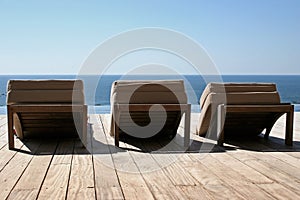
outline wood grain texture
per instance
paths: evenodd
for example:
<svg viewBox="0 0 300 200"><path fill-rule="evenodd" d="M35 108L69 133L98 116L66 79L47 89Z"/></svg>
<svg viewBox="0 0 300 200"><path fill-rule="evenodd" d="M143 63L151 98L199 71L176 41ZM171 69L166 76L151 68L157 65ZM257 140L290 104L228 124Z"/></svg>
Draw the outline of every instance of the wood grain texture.
<svg viewBox="0 0 300 200"><path fill-rule="evenodd" d="M57 140L43 139L39 140L35 139L21 141L17 138L14 139L17 150L8 150L7 124L0 125L0 199L297 199L300 195L300 114L295 112L294 131L294 146L290 147L284 144L285 130L285 116L281 117L272 129L269 140L264 140L263 135L251 139L235 138L231 140L225 140L224 147L217 147L215 141L197 136L195 132L199 117L199 113L193 113L191 120L191 148L186 152L180 145L183 139L184 123L180 124L175 142L179 144L162 150L161 149L166 143L161 140L150 142L146 141L121 139L119 148L114 147L114 138L109 135L110 115L90 115L90 129L88 136L88 150L82 148L80 139L61 138ZM0 116L0 120L4 120L6 116Z"/></svg>
<svg viewBox="0 0 300 200"><path fill-rule="evenodd" d="M76 141L73 156L71 171L70 179L68 189L67 198L70 199L95 199L94 171L93 166L92 156L86 149L82 147L82 143L80 141Z"/></svg>
<svg viewBox="0 0 300 200"><path fill-rule="evenodd" d="M21 177L31 161L33 157L33 155L29 154L24 154L20 152L16 152L13 156L9 161L2 169L0 173L0 186L1 184L0 191L0 199L6 199L12 189L18 181L20 177ZM40 144L33 144L32 150L33 154L39 145ZM29 151L29 150L25 145L21 145L21 150L25 151Z"/></svg>
<svg viewBox="0 0 300 200"><path fill-rule="evenodd" d="M124 199L123 193L121 187L119 183L119 179L116 172L111 155L110 151L105 138L103 134L104 134L103 129L98 116L91 116L90 119L93 129L92 150L93 154L93 158L95 173L95 181L96 199Z"/></svg>
<svg viewBox="0 0 300 200"><path fill-rule="evenodd" d="M50 166L48 171L47 172L45 179L38 195L38 199L64 199L66 198L67 190L69 179L71 167L73 149L74 147L74 142L75 141L72 140L68 141L64 141L60 143L59 144L56 150Z"/></svg>
<svg viewBox="0 0 300 200"><path fill-rule="evenodd" d="M45 174L46 174L52 158L55 151L57 142L55 141L51 141L53 142L44 143L46 142L42 143L41 144L35 153L36 156L34 156L30 163L30 164L26 169L20 179L15 186L11 192L8 198L9 199L35 199L37 196L44 180Z"/></svg>

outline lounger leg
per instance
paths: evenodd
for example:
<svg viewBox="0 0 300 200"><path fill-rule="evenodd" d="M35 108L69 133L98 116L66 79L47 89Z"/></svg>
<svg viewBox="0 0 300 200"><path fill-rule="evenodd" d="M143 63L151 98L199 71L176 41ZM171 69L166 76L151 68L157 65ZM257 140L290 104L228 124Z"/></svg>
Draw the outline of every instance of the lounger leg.
<svg viewBox="0 0 300 200"><path fill-rule="evenodd" d="M10 151L12 149L14 149L14 140L13 125L13 113L10 106L8 104L7 108L8 120L7 118L8 122L8 137L9 147Z"/></svg>
<svg viewBox="0 0 300 200"><path fill-rule="evenodd" d="M219 146L223 146L224 142L224 131L223 129L220 133L217 143Z"/></svg>
<svg viewBox="0 0 300 200"><path fill-rule="evenodd" d="M272 127L268 128L266 128L266 131L264 135L264 139L268 139L269 137L269 135L272 129Z"/></svg>
<svg viewBox="0 0 300 200"><path fill-rule="evenodd" d="M184 147L189 147L190 139L190 125L191 109L191 105L189 104L187 108L187 111L185 113L185 119L184 134Z"/></svg>
<svg viewBox="0 0 300 200"><path fill-rule="evenodd" d="M217 124L217 128L218 138L217 143L219 146L223 146L224 140L224 131L225 115L225 106L223 105L219 105L218 108Z"/></svg>
<svg viewBox="0 0 300 200"><path fill-rule="evenodd" d="M116 121L114 123L114 134L115 142L115 146L119 147L119 128Z"/></svg>
<svg viewBox="0 0 300 200"><path fill-rule="evenodd" d="M87 124L88 124L87 120L88 122L87 117L87 107L85 104L83 107L82 125L83 126L82 129L82 141L84 146L87 147Z"/></svg>
<svg viewBox="0 0 300 200"><path fill-rule="evenodd" d="M294 107L295 106L291 105L291 110L286 115L286 129L285 144L291 146L293 145L293 127L294 111Z"/></svg>

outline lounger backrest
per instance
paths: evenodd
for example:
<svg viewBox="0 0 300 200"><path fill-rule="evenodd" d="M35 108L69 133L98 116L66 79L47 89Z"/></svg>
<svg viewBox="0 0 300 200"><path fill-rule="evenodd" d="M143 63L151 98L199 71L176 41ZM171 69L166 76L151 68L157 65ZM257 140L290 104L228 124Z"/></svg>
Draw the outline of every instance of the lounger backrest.
<svg viewBox="0 0 300 200"><path fill-rule="evenodd" d="M225 99L220 97L226 93L226 102L221 102L219 103L234 104L273 104L280 103L280 97L278 91L277 93L276 85L272 83L209 83L203 92L200 99L200 105L202 109L207 100L212 101L209 103L212 103L218 99ZM209 98L207 97L212 96Z"/></svg>
<svg viewBox="0 0 300 200"><path fill-rule="evenodd" d="M14 104L42 103L48 104L46 103L71 104L84 104L84 100L83 83L81 80L9 80L7 90L8 90L7 99L7 105Z"/></svg>
<svg viewBox="0 0 300 200"><path fill-rule="evenodd" d="M187 103L187 96L184 88L184 84L182 80L171 80L169 81L117 81L113 83L111 93L111 98L112 106L114 102L115 103L125 103L138 104L174 104L183 103L181 104Z"/></svg>
<svg viewBox="0 0 300 200"><path fill-rule="evenodd" d="M184 84L183 80L151 81L153 80L145 81L135 81L117 81L112 84L111 95L111 101L112 109L113 113L118 112L114 107L115 104L187 104L187 96L185 92ZM119 120L117 120L118 125L122 133L127 127L132 127L132 124L128 124L129 118L131 118L134 122L140 126L144 126L148 125L151 121L149 117L149 110L143 111L130 111L130 116L126 115L126 113L120 113ZM166 134L175 135L181 118L182 113L179 111L172 111L167 113L167 120L163 128L160 132ZM160 121L161 117L160 113L158 112L151 123L156 123L157 120ZM112 117L111 123L111 127L110 134L114 136L114 131L113 127L114 121ZM133 129L131 133L125 132L132 135L136 134Z"/></svg>
<svg viewBox="0 0 300 200"><path fill-rule="evenodd" d="M211 121L214 116L216 112L217 106L221 104L234 105L238 104L241 105L255 105L280 104L280 97L275 84L271 83L209 83L206 87L201 96L200 101L201 112L198 132L201 136L206 133L210 125Z"/></svg>

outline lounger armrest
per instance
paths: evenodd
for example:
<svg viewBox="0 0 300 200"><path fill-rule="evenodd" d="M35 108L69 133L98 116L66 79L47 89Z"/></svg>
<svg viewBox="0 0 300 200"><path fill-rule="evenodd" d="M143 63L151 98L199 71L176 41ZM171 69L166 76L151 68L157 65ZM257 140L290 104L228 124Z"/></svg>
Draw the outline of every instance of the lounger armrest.
<svg viewBox="0 0 300 200"><path fill-rule="evenodd" d="M152 106L157 105L159 105L163 107L168 111L181 111L179 110L185 111L192 105L190 104L114 104L114 107L116 110L125 111L129 109L131 111L142 111L149 110ZM153 107L154 111L158 107Z"/></svg>
<svg viewBox="0 0 300 200"><path fill-rule="evenodd" d="M225 108L227 113L228 112L285 112L290 112L295 109L293 109L293 105L284 103L284 104L265 105L226 105L222 104Z"/></svg>

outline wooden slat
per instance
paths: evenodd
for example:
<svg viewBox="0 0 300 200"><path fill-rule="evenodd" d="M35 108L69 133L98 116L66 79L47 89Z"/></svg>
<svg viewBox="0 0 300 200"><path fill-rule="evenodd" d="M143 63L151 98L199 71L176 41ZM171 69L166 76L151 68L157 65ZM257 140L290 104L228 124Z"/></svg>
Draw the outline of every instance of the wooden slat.
<svg viewBox="0 0 300 200"><path fill-rule="evenodd" d="M94 174L93 163L92 158L92 154L86 149L82 147L82 145L81 141L77 140L75 144L75 147L73 156L71 172L67 196L68 199L95 199L95 195Z"/></svg>
<svg viewBox="0 0 300 200"><path fill-rule="evenodd" d="M139 111L131 111L133 112L129 112L129 116L133 117L148 116L149 116L150 112L144 111L145 112ZM156 111L155 112L151 112L151 115L155 117L160 117L161 115L166 113L166 112L162 112ZM168 111L167 114L170 116L175 116L179 113L176 111ZM123 114L121 115L124 116L128 116L128 113L127 115Z"/></svg>
<svg viewBox="0 0 300 200"><path fill-rule="evenodd" d="M121 187L119 183L119 180L115 170L110 152L106 142L101 124L100 124L97 116L93 115L94 116L90 116L90 123L92 124L93 136L92 145L93 159L95 171L95 181L96 199L124 199Z"/></svg>
<svg viewBox="0 0 300 200"><path fill-rule="evenodd" d="M11 192L8 198L13 200L16 199L36 199L45 177L49 166L57 145L57 141L44 142L46 141L42 142L41 143L41 144L37 151L30 164L20 178L16 185Z"/></svg>
<svg viewBox="0 0 300 200"><path fill-rule="evenodd" d="M45 114L39 114L33 115L35 114L31 115L23 114L21 116L22 120L50 120L48 119L54 120L58 120L63 119L61 120L70 119L71 117L71 120L73 116L69 114L65 115L55 113L51 113L47 114L47 113Z"/></svg>
<svg viewBox="0 0 300 200"><path fill-rule="evenodd" d="M28 127L23 130L24 131L24 135L26 136L26 132L29 132L35 134L42 134L40 135L52 133L54 135L63 135L65 133L76 133L76 129L75 131L74 128L70 127L61 127L57 128L53 127ZM50 136L52 135L47 135Z"/></svg>
<svg viewBox="0 0 300 200"><path fill-rule="evenodd" d="M226 105L225 104L226 112L243 112L247 113L254 112L266 112L264 113L276 112L283 113L291 111L291 105L281 104L277 105Z"/></svg>
<svg viewBox="0 0 300 200"><path fill-rule="evenodd" d="M167 111L176 111L187 110L187 108L191 105L187 104L159 104L159 107L155 107L154 105L156 104L115 104L116 109L114 110L127 111L142 111L149 110L151 107L152 111L161 111L161 105Z"/></svg>
<svg viewBox="0 0 300 200"><path fill-rule="evenodd" d="M80 112L83 110L83 106L85 105L81 105L63 104L27 104L25 105L18 104L14 105L8 105L10 106L12 111L15 112L20 112L39 113L44 112L59 113L64 112L62 113L69 112Z"/></svg>
<svg viewBox="0 0 300 200"><path fill-rule="evenodd" d="M136 151L130 151L129 153L133 159L139 171L155 199L186 199L187 197L182 191L180 187L176 187L172 182L168 176L162 169L162 168L149 153L145 153ZM125 147L131 149L135 148L126 143L125 142ZM147 149L144 145L143 149Z"/></svg>
<svg viewBox="0 0 300 200"><path fill-rule="evenodd" d="M8 127L7 124L2 124L4 125L0 126L0 149L4 148L2 147L6 145L8 141L7 134Z"/></svg>
<svg viewBox="0 0 300 200"><path fill-rule="evenodd" d="M254 184L253 183L248 177L250 174L246 176L244 176L238 172L238 169L232 168L225 165L210 155L208 155L202 159L201 163L208 168L211 168L213 173L217 176L219 177L219 179L227 183L232 188L231 190L235 191L246 199L274 199L271 195L266 192L261 190L261 188ZM270 179L263 184L273 183ZM265 178L267 181L267 176Z"/></svg>
<svg viewBox="0 0 300 200"><path fill-rule="evenodd" d="M17 152L12 158L4 167L1 171L0 176L0 186L1 184L0 191L0 195L1 193L0 199L6 199L6 198L9 194L14 186L18 181L18 180L22 175L30 163L33 157L33 155L29 154L25 154L21 152ZM31 144L27 144L32 148L28 149L26 145L22 146L21 150L24 151L30 151L34 153L38 147L40 145L37 143L33 143Z"/></svg>
<svg viewBox="0 0 300 200"><path fill-rule="evenodd" d="M149 188L153 195L155 199L185 199L187 198L180 188L175 187L174 185L169 178L160 167L152 157L150 154L141 153L135 152L130 152L130 153L134 160Z"/></svg>
<svg viewBox="0 0 300 200"><path fill-rule="evenodd" d="M66 197L71 166L72 158L72 154L74 146L74 142L75 141L72 140L68 141L60 141L60 142L54 156L52 160L44 181L39 193L38 198L39 199L65 199Z"/></svg>
<svg viewBox="0 0 300 200"><path fill-rule="evenodd" d="M122 189L125 199L154 199L152 194L140 173L138 168L135 162L128 151L123 151L117 154L112 154L114 165L117 170L117 174L119 178ZM117 149L114 146L114 141L112 137L108 133L107 127L104 131L106 138L107 143L109 146L111 152L113 152ZM109 122L110 118L108 115L102 115L100 119L105 128ZM120 141L120 146L126 147L124 143Z"/></svg>
<svg viewBox="0 0 300 200"><path fill-rule="evenodd" d="M64 122L69 123L74 123L74 121L71 115L70 118L63 117L59 118L60 117L52 118L48 118L41 116L36 116L36 118L27 119L22 118L22 123L31 123L35 124L40 123L60 123Z"/></svg>
<svg viewBox="0 0 300 200"><path fill-rule="evenodd" d="M6 126L7 121L6 117L3 116L0 120L0 127L4 126L5 124Z"/></svg>
<svg viewBox="0 0 300 200"><path fill-rule="evenodd" d="M281 117L275 125L270 135L269 140L265 140L260 136L254 139L241 139L230 138L224 148L213 149L215 144L213 141L191 134L193 144L190 151L196 153L185 153L180 145L171 147L170 152L145 153L140 150L160 149L166 144L162 141L142 144L136 146L132 143L125 143L120 140L120 149L114 147L114 138L108 135L110 120L110 115L91 116L93 134L91 138L94 145L92 149L90 142L88 149L95 152L93 156L81 148L80 140L76 140L74 151L71 144L73 139L59 140L61 144L55 153L51 152L47 146L51 146L48 140L31 140L21 149L23 143L15 138L17 151L8 150L7 141L7 123L0 127L0 199L37 199L54 199L172 199L268 199L297 199L300 195L300 168L299 164L300 154L299 134L300 128L300 114L295 112L294 129L294 147L285 146L283 141L285 129L285 116ZM199 123L199 113L192 113L191 128L192 134ZM176 139L179 143L182 138L183 123L181 123ZM45 146L41 145L35 155L29 153L34 149L33 144L38 145L43 142ZM43 153L38 151L45 148ZM220 153L215 153L216 149ZM176 153L171 152L175 149ZM206 142L205 146L202 142Z"/></svg>
<svg viewBox="0 0 300 200"><path fill-rule="evenodd" d="M222 180L220 180L218 176L213 173L214 169L205 167L201 162L189 161L187 159L183 166L186 170L188 170L191 175L201 184L201 186L205 188L213 198L214 199L246 199L241 195L232 189L227 183ZM192 157L197 155L190 154Z"/></svg>
<svg viewBox="0 0 300 200"><path fill-rule="evenodd" d="M8 149L7 140L7 135L4 135L6 140L5 139L6 143L1 149L0 152L1 157L0 162L0 174L3 169L10 161L16 154L17 153L16 151L12 151ZM16 140L16 147L20 148L19 149L23 148L24 144L19 141L21 140ZM0 138L3 139L3 136Z"/></svg>
<svg viewBox="0 0 300 200"><path fill-rule="evenodd" d="M273 162L266 161L262 155L262 153L256 153L250 154L249 152L245 153L246 152L239 152L241 153L230 154L234 157L242 161L247 165L257 171L266 176L275 182L267 184L268 188L263 187L265 184L258 184L259 188L260 187L267 192L268 192L273 183L279 183L281 185L274 184L274 187L277 188L279 192L276 192L272 191L276 189L271 189L273 197L280 196L279 191L286 191L286 193L292 193L291 197L299 196L300 192L299 188L300 186L299 179L297 179L297 177L290 176L286 173L286 169L290 166L286 165L283 169L280 169L276 168L274 164L278 163L277 162L273 163L274 159ZM245 154L247 154L248 159L245 159Z"/></svg>

